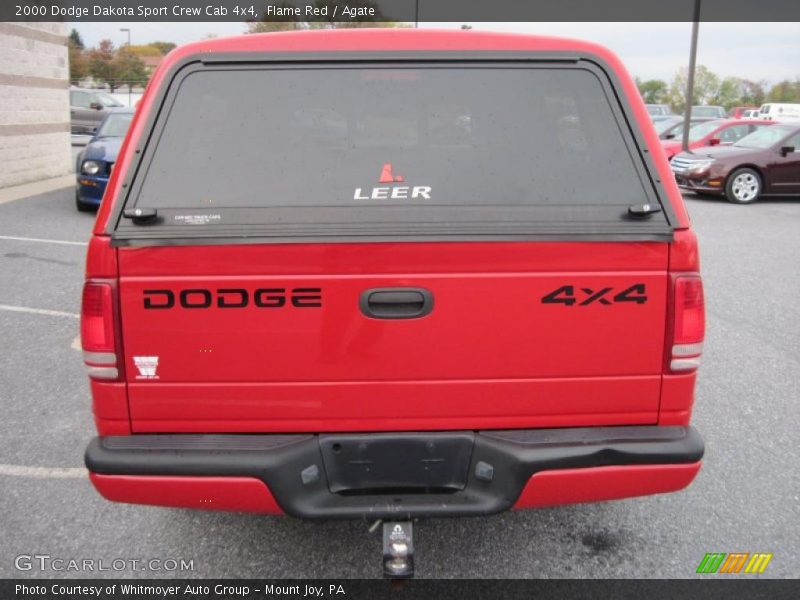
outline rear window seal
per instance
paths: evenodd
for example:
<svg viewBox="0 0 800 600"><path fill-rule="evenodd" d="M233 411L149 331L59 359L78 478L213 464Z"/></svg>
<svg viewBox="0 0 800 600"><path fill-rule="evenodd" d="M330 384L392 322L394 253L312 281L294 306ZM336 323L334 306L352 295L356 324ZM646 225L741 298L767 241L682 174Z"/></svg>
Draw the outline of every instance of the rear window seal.
<svg viewBox="0 0 800 600"><path fill-rule="evenodd" d="M134 147L131 166L120 188L123 198L115 202L105 233L111 236L111 246L160 246L253 243L346 243L350 242L481 241L567 240L586 241L672 241L677 220L641 131L637 124L626 96L620 93L621 85L616 73L600 58L593 55L577 56L567 53L494 52L341 52L319 53L272 52L246 53L207 53L188 56L172 65L154 100L155 109L147 117L144 127L145 137ZM597 227L594 231L546 232L521 235L517 234L464 235L458 234L418 235L303 235L293 236L259 235L204 232L200 235L175 235L175 229L159 232L143 227L135 233L125 233L118 231L124 209L133 206L142 182L137 176L149 155L148 148L158 140L166 120L160 118L163 112L170 109L184 77L200 70L226 68L252 68L265 64L272 68L294 68L303 66L358 67L371 66L377 68L387 65L404 67L502 64L509 67L583 68L591 71L598 77L621 132L626 147L635 159L634 164L650 201L656 201L662 208L665 221L630 230L625 222L617 228Z"/></svg>

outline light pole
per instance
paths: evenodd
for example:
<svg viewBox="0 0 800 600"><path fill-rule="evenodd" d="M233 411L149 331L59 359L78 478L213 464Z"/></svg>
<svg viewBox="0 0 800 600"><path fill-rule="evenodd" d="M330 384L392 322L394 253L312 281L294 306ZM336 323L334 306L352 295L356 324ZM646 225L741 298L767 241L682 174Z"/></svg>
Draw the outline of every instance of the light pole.
<svg viewBox="0 0 800 600"><path fill-rule="evenodd" d="M131 40L131 32L130 28L120 28L120 32L127 32L127 46L130 50ZM128 106L131 107L132 97L132 88L130 80L128 83L129 91Z"/></svg>
<svg viewBox="0 0 800 600"><path fill-rule="evenodd" d="M689 68L687 78L687 84L684 115L682 142L682 152L689 152L688 141L693 95L695 70L700 11L701 0L695 0L694 7Z"/></svg>

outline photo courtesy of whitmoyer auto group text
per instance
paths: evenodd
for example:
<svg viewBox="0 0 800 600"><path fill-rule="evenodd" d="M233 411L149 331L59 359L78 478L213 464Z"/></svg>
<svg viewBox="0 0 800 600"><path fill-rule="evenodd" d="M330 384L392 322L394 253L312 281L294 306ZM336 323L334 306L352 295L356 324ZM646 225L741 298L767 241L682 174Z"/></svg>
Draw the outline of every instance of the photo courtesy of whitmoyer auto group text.
<svg viewBox="0 0 800 600"><path fill-rule="evenodd" d="M800 1L773 0L2 0L0 15L0 600L530 600L795 599L800 597Z"/></svg>

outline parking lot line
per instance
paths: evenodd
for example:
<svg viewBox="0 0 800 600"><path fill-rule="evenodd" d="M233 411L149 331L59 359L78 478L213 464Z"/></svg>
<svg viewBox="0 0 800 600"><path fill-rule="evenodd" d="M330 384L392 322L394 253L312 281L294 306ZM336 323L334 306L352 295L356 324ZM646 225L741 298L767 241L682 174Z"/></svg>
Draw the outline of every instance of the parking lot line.
<svg viewBox="0 0 800 600"><path fill-rule="evenodd" d="M18 241L40 243L47 243L64 245L87 246L87 242L80 242L63 240L59 240L36 238L9 236L0 235L0 240Z"/></svg>
<svg viewBox="0 0 800 600"><path fill-rule="evenodd" d="M64 468L40 467L0 464L0 476L10 476L36 478L60 479L79 478L87 477L87 471L84 467Z"/></svg>
<svg viewBox="0 0 800 600"><path fill-rule="evenodd" d="M62 311L34 308L30 307L7 305L0 305L0 310L4 310L8 311L51 316L58 316L78 319L80 316L79 314Z"/></svg>

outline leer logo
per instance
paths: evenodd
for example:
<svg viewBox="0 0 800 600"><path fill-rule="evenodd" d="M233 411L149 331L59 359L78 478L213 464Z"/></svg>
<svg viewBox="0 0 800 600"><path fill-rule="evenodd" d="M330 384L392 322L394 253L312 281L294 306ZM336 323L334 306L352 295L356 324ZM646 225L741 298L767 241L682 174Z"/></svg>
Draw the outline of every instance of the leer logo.
<svg viewBox="0 0 800 600"><path fill-rule="evenodd" d="M696 573L707 574L719 573L726 574L737 574L741 572L751 574L759 574L764 572L773 555L772 553L707 553L697 568Z"/></svg>
<svg viewBox="0 0 800 600"><path fill-rule="evenodd" d="M353 200L407 199L411 199L422 198L430 200L431 186L419 186L397 185L395 184L405 182L404 176L393 174L393 168L391 163L384 163L378 181L380 183L392 184L393 185L380 186L372 188L371 193L366 195L362 192L362 188L356 188L354 194Z"/></svg>

